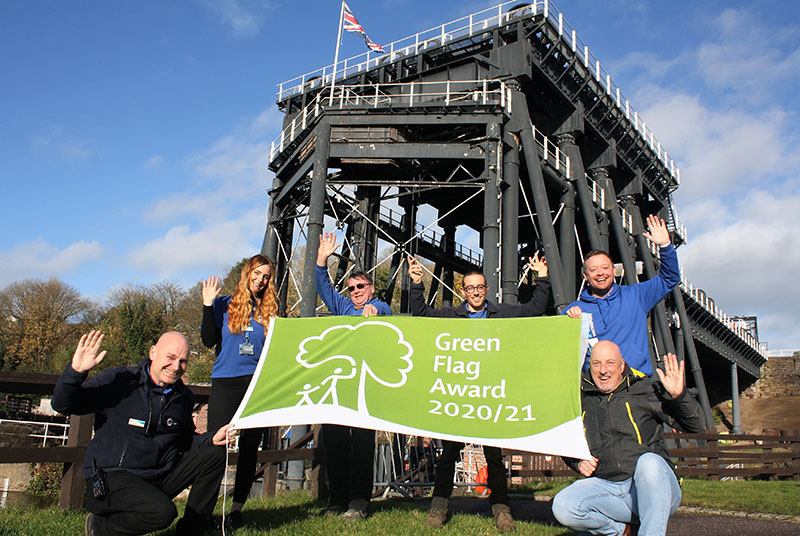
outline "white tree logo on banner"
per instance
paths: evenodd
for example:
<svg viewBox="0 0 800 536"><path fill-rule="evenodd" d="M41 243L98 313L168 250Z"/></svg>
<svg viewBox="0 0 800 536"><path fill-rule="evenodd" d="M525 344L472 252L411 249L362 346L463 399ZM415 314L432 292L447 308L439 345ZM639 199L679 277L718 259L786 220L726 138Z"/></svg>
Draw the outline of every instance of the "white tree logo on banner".
<svg viewBox="0 0 800 536"><path fill-rule="evenodd" d="M330 372L317 386L306 383L296 394L301 397L296 406L324 404L339 405L338 385L341 380L350 380L358 376L358 412L369 414L365 392L367 376L386 387L397 388L405 385L409 373L413 368L412 356L413 348L405 339L401 330L390 323L379 321L366 321L355 326L339 325L328 328L319 335L303 339L299 345L299 351L295 359L303 368L312 369L322 367ZM349 336L358 329L369 328L371 344L358 346L358 355L335 354L326 356L325 348L332 345L324 343L326 337L330 335L342 337L342 333L336 330L347 330L343 336ZM310 395L324 389L315 402ZM392 352L392 344L401 347L400 351ZM333 347L342 348L341 340ZM400 354L393 358L392 353ZM394 366L390 360L395 360Z"/></svg>

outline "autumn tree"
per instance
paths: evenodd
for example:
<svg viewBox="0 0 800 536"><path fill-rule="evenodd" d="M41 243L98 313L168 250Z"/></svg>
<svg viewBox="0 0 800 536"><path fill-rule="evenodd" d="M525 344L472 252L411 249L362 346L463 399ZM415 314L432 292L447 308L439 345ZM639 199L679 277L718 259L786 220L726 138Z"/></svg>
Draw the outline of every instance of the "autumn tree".
<svg viewBox="0 0 800 536"><path fill-rule="evenodd" d="M0 291L0 311L3 317L2 332L3 365L5 369L35 372L53 373L54 365L53 359L58 351L74 342L86 322L97 320L97 309L91 301L83 298L75 288L54 277L46 281L30 279L12 283Z"/></svg>

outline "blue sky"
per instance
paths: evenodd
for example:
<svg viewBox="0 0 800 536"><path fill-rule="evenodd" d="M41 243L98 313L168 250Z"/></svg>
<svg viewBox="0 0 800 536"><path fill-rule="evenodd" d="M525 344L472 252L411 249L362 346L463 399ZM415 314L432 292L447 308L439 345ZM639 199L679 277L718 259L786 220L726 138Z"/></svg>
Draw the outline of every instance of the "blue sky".
<svg viewBox="0 0 800 536"><path fill-rule="evenodd" d="M0 287L22 278L57 276L99 301L118 285L171 279L188 286L260 248L271 176L266 172L268 143L279 133L281 116L275 105L275 84L333 62L339 1L305 1L193 0L146 2L7 0L0 3L0 183L5 201L0 218ZM682 185L675 196L678 211L689 232L689 244L678 251L687 278L708 292L729 315L758 314L761 338L773 349L800 347L794 306L800 299L793 268L800 264L800 235L794 220L800 209L798 128L800 61L800 7L781 1L670 2L562 0L556 4L681 167ZM375 43L384 44L497 4L477 1L352 0L348 3ZM342 58L364 52L364 42L350 33L342 38Z"/></svg>

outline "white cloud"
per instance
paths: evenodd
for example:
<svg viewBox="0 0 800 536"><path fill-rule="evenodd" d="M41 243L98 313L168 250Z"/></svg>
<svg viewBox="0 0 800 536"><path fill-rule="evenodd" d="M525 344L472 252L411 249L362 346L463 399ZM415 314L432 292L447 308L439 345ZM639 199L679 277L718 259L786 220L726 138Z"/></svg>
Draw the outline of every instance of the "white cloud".
<svg viewBox="0 0 800 536"><path fill-rule="evenodd" d="M162 155L154 155L148 159L144 162L143 167L150 169L160 169L165 161L165 157Z"/></svg>
<svg viewBox="0 0 800 536"><path fill-rule="evenodd" d="M95 154L87 144L78 140L72 135L66 132L62 126L54 124L50 124L45 127L46 133L34 139L34 146L65 158L72 162L82 162L90 160Z"/></svg>
<svg viewBox="0 0 800 536"><path fill-rule="evenodd" d="M681 168L682 182L678 198L694 197L700 195L721 194L777 174L785 173L797 163L798 155L791 152L797 150L787 146L790 140L786 135L788 113L776 108L750 112L740 109L715 109L703 104L700 97L682 92L675 92L650 85L637 93L640 101L653 103L642 111L642 115Z"/></svg>
<svg viewBox="0 0 800 536"><path fill-rule="evenodd" d="M208 214L207 224L196 230L187 225L172 226L165 234L131 251L128 255L128 261L133 267L155 273L160 277L174 277L189 271L204 269L214 271L229 265L234 261L256 251L260 246L265 228L265 206L245 211L235 219L216 219L213 212Z"/></svg>
<svg viewBox="0 0 800 536"><path fill-rule="evenodd" d="M0 286L4 286L19 279L59 276L74 269L84 263L102 257L103 249L97 241L81 241L75 242L63 249L56 248L41 240L19 244L6 251L0 251L0 266L4 267L0 273Z"/></svg>
<svg viewBox="0 0 800 536"><path fill-rule="evenodd" d="M798 28L793 26L767 26L748 10L726 9L713 22L712 29L717 35L717 39L703 44L697 51L696 71L710 88L722 88L750 101L760 101L779 90L788 79L797 79L800 75L800 48L798 44Z"/></svg>
<svg viewBox="0 0 800 536"><path fill-rule="evenodd" d="M267 14L272 7L269 1L255 0L251 1L239 0L206 0L205 3L211 9L220 17L222 23L230 27L236 37L250 37L258 34L262 26L267 19Z"/></svg>
<svg viewBox="0 0 800 536"><path fill-rule="evenodd" d="M705 225L695 227L698 232L690 233L689 244L680 249L680 259L688 279L714 297L718 306L731 315L758 315L759 329L762 336L774 342L771 347L800 347L800 334L795 321L785 322L795 316L796 303L800 300L800 286L794 284L796 268L800 263L800 233L796 232L796 214L800 213L800 189L796 188L775 192L755 191L707 218Z"/></svg>
<svg viewBox="0 0 800 536"><path fill-rule="evenodd" d="M154 200L144 213L145 220L151 223L172 222L185 217L203 218L213 214L216 218L225 218L254 206L266 208L268 203L267 191L271 184L272 174L268 169L269 140L280 132L282 115L275 106L270 106L252 119L244 122L230 134L223 137L206 148L190 155L187 160L199 178L191 191L174 194L163 198Z"/></svg>

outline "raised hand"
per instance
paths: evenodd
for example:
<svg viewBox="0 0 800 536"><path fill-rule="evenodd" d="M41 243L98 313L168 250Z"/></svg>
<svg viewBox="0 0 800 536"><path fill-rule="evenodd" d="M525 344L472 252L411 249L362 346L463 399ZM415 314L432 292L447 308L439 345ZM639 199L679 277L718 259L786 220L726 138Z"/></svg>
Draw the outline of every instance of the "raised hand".
<svg viewBox="0 0 800 536"><path fill-rule="evenodd" d="M409 266L408 271L409 275L414 283L420 283L423 278L423 268L420 262L415 258L409 255L407 259Z"/></svg>
<svg viewBox="0 0 800 536"><path fill-rule="evenodd" d="M670 242L670 236L664 220L653 215L649 215L647 218L647 224L649 228L649 232L643 232L644 236L660 247L667 246Z"/></svg>
<svg viewBox="0 0 800 536"><path fill-rule="evenodd" d="M82 335L80 339L72 359L72 368L77 372L87 372L93 368L102 361L106 354L106 350L98 354L99 348L105 336L99 331L92 330L87 334Z"/></svg>
<svg viewBox="0 0 800 536"><path fill-rule="evenodd" d="M664 371L656 367L656 371L663 386L672 397L676 398L682 394L684 390L684 361L679 362L675 354L669 353L664 356Z"/></svg>
<svg viewBox="0 0 800 536"><path fill-rule="evenodd" d="M216 276L212 276L202 282L202 293L203 305L208 306L213 305L214 300L220 293L222 286L220 278Z"/></svg>
<svg viewBox="0 0 800 536"><path fill-rule="evenodd" d="M536 277L544 278L548 276L548 272L547 261L543 256L540 260L538 250L533 257L529 257L528 268L536 273Z"/></svg>
<svg viewBox="0 0 800 536"><path fill-rule="evenodd" d="M593 474L596 469L598 463L598 459L593 456L588 460L581 460L578 465L578 469L581 474L585 477L589 477Z"/></svg>
<svg viewBox="0 0 800 536"><path fill-rule="evenodd" d="M317 255L317 266L327 266L327 260L335 251L340 246L336 242L336 238L334 232L326 232L320 235L320 242Z"/></svg>

